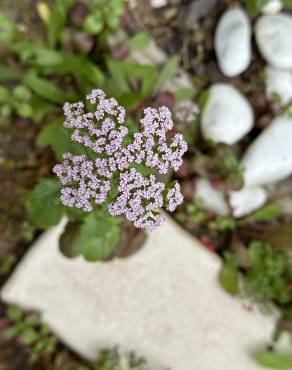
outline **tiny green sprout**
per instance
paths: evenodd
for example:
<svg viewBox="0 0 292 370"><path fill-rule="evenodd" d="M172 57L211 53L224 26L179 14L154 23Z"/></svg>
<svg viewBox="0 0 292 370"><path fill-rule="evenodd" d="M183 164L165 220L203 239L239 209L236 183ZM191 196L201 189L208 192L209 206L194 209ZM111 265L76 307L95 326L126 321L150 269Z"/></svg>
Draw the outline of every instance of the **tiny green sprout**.
<svg viewBox="0 0 292 370"><path fill-rule="evenodd" d="M0 254L0 275L3 274L8 274L11 270L15 261L13 256L7 252L3 251L1 251Z"/></svg>
<svg viewBox="0 0 292 370"><path fill-rule="evenodd" d="M248 12L252 15L254 15L261 11L261 10L263 7L269 0L246 0L246 5Z"/></svg>
<svg viewBox="0 0 292 370"><path fill-rule="evenodd" d="M16 24L8 18L0 11L0 44L3 43L7 43L7 44L11 43L14 39L17 32Z"/></svg>
<svg viewBox="0 0 292 370"><path fill-rule="evenodd" d="M292 367L292 356L285 354L278 353L273 351L263 351L258 353L257 352L254 356L255 360L256 360L257 364L265 368L275 369L282 370L290 370Z"/></svg>
<svg viewBox="0 0 292 370"><path fill-rule="evenodd" d="M280 215L281 211L280 207L274 204L267 204L267 205L259 209L252 214L248 216L244 219L248 222L266 222L271 221L275 219Z"/></svg>
<svg viewBox="0 0 292 370"><path fill-rule="evenodd" d="M289 272L291 272L291 261L289 260L284 252L273 249L270 244L259 241L252 241L250 244L248 249L252 263L244 278L245 287L247 295L257 301L265 302L268 301L273 301L282 304L286 304L292 302L292 296L287 287L289 280Z"/></svg>
<svg viewBox="0 0 292 370"><path fill-rule="evenodd" d="M237 266L236 264L235 257L232 253L228 252L225 252L223 256L224 258L224 262L221 269L219 276L219 280L224 290L228 293L232 295L235 295L239 293L239 282Z"/></svg>
<svg viewBox="0 0 292 370"><path fill-rule="evenodd" d="M48 327L40 322L39 316L35 314L26 315L22 312L20 308L16 306L9 306L6 313L8 319L11 325L5 330L4 335L9 339L19 338L24 345L28 347L30 354L30 358L31 362L37 361L42 354L46 354L50 357L55 352L57 341L55 337L50 331Z"/></svg>
<svg viewBox="0 0 292 370"><path fill-rule="evenodd" d="M117 370L119 366L120 360L120 355L118 349L116 347L112 349L106 349L101 351L97 360L97 364L100 369L103 370Z"/></svg>
<svg viewBox="0 0 292 370"><path fill-rule="evenodd" d="M238 160L234 154L232 153L228 153L228 154L224 156L223 160L220 158L215 158L213 161L213 165L214 169L224 180L234 182L237 184L241 184L243 180L243 170L240 165Z"/></svg>
<svg viewBox="0 0 292 370"><path fill-rule="evenodd" d="M136 370L152 370L148 364L147 360L143 357L139 356L133 352L122 352L116 347L109 349L105 349L101 351L96 362L97 368L95 366L94 369L102 370L117 370L126 369L131 370L129 369ZM77 370L90 370L86 367L82 367Z"/></svg>
<svg viewBox="0 0 292 370"><path fill-rule="evenodd" d="M132 351L129 355L129 369L144 370L149 370L146 359L143 357L138 356L134 353Z"/></svg>
<svg viewBox="0 0 292 370"><path fill-rule="evenodd" d="M272 92L271 98L274 103L280 104L282 103L282 99L280 95L276 92Z"/></svg>
<svg viewBox="0 0 292 370"><path fill-rule="evenodd" d="M30 118L33 114L33 110L31 104L32 94L30 90L26 87L22 85L18 85L11 91L4 87L0 85L0 119L8 117L14 111L21 117L26 118Z"/></svg>
<svg viewBox="0 0 292 370"><path fill-rule="evenodd" d="M201 208L202 204L202 202L198 197L194 202L190 203L187 204L187 212L191 219L199 223L204 222L206 218L204 210Z"/></svg>
<svg viewBox="0 0 292 370"><path fill-rule="evenodd" d="M224 165L231 179L237 180L241 180L243 172L236 157L232 154L228 154L224 160Z"/></svg>
<svg viewBox="0 0 292 370"><path fill-rule="evenodd" d="M91 34L95 35L100 33L103 29L108 28L114 30L116 30L119 24L119 17L124 13L125 7L123 0L92 0L92 8L90 14L86 18L83 26L85 31Z"/></svg>
<svg viewBox="0 0 292 370"><path fill-rule="evenodd" d="M213 221L209 222L208 226L211 229L222 231L234 230L236 226L236 220L230 217L218 217Z"/></svg>

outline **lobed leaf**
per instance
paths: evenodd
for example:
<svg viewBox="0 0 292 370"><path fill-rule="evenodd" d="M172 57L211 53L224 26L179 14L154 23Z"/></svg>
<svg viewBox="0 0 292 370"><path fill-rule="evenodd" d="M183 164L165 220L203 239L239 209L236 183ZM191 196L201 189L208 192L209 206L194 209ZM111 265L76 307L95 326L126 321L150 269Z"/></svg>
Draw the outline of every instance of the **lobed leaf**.
<svg viewBox="0 0 292 370"><path fill-rule="evenodd" d="M58 180L54 179L47 178L45 179L41 179L29 196L26 203L26 207L29 215L37 227L46 228L55 225L60 221L62 216L64 212L64 208L60 200L60 194L61 186Z"/></svg>

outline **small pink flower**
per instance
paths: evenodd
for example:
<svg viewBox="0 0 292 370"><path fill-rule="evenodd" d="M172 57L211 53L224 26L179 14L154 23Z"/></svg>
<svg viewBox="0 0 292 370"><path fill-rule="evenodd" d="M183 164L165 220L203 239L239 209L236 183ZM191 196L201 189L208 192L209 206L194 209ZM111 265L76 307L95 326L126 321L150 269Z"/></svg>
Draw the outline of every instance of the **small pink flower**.
<svg viewBox="0 0 292 370"><path fill-rule="evenodd" d="M88 102L95 105L95 112L86 113L82 102L71 104L65 102L64 109L65 118L64 127L72 131L71 136L72 141L80 144L91 151L95 160L90 160L86 155L80 156L75 156L69 153L64 153L64 162L55 166L53 171L59 178L62 185L61 200L65 206L80 208L87 212L92 211L94 206L104 204L114 186L117 195L109 202L108 210L111 215L123 215L137 227L153 230L164 222L159 210L164 206L172 213L183 200L178 182L172 188L167 188L164 183L157 180L157 175L166 174L172 169L176 171L182 165L182 157L187 149L187 145L182 136L177 133L172 137L167 134L174 128L171 113L167 107L153 108L145 108L143 117L140 122L140 131L129 137L129 131L125 124L125 109L119 105L114 98L107 98L103 90L93 90L86 98ZM141 173L143 169L150 170L151 175L146 176Z"/></svg>

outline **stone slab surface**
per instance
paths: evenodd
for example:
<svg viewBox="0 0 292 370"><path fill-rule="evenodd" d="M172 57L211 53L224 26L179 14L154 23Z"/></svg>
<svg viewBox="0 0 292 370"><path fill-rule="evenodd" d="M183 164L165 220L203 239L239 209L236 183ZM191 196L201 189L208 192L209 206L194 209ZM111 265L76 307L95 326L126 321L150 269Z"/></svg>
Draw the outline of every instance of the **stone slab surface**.
<svg viewBox="0 0 292 370"><path fill-rule="evenodd" d="M167 367L173 370L252 370L260 369L250 357L249 351L268 342L275 321L258 313L245 310L240 300L230 297L222 290L217 281L217 277L221 264L219 257L209 252L172 220L168 218L163 226L149 235L145 247L128 259L118 259L108 262L92 263L86 262L80 257L70 260L60 254L56 243L64 226L60 225L49 230L33 245L2 290L2 297L4 301L40 311L44 320L67 345L86 358L94 359L99 348L118 345L124 350L134 350L148 358L153 366L161 369Z"/></svg>

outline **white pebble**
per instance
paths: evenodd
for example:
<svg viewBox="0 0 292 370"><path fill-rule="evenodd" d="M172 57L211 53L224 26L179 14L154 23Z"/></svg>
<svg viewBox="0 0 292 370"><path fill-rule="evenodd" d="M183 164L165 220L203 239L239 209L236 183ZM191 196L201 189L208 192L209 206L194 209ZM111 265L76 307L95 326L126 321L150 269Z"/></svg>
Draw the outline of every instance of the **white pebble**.
<svg viewBox="0 0 292 370"><path fill-rule="evenodd" d="M241 139L252 129L254 122L254 115L251 106L245 97L236 89L230 85L221 83L219 83L211 86L208 99L202 115L201 128L203 137L206 139L210 139L216 143L225 143L231 145L237 142Z"/></svg>
<svg viewBox="0 0 292 370"><path fill-rule="evenodd" d="M248 148L243 157L241 165L244 169L244 181L246 186L254 186L263 185L276 182L284 179L288 177L292 174L292 118L285 116L281 116L274 119L270 125L264 130Z"/></svg>
<svg viewBox="0 0 292 370"><path fill-rule="evenodd" d="M166 6L168 2L166 1L168 0L151 0L151 6L154 8L158 8Z"/></svg>
<svg viewBox="0 0 292 370"><path fill-rule="evenodd" d="M269 98L273 99L273 94L277 94L281 99L281 103L286 104L292 99L292 72L290 71L281 70L268 66L265 71L266 77L266 93Z"/></svg>
<svg viewBox="0 0 292 370"><path fill-rule="evenodd" d="M272 14L276 14L280 12L283 7L282 1L280 0L270 0L263 6L262 11L262 13L270 15Z"/></svg>
<svg viewBox="0 0 292 370"><path fill-rule="evenodd" d="M281 13L282 14L268 15L264 15L259 18L256 24L255 31L257 43L262 55L267 62L276 68L283 69L292 69L292 43L291 39L292 29L292 18L290 15Z"/></svg>
<svg viewBox="0 0 292 370"><path fill-rule="evenodd" d="M239 8L235 8L226 11L221 18L217 26L215 36L215 48L219 66L224 75L229 77L233 77L240 74L246 70L250 64L252 52L251 51L251 31L250 20L245 11Z"/></svg>
<svg viewBox="0 0 292 370"><path fill-rule="evenodd" d="M196 186L195 199L200 199L203 208L209 211L211 211L218 215L223 216L227 216L229 212L228 205L223 195L223 193L213 187L211 183L207 180L202 178L196 181Z"/></svg>
<svg viewBox="0 0 292 370"><path fill-rule="evenodd" d="M260 187L248 187L242 189L238 191L231 191L229 194L229 200L232 210L233 208L233 213L234 217L241 217L247 215L252 212L263 206L266 202L268 196L266 190Z"/></svg>

